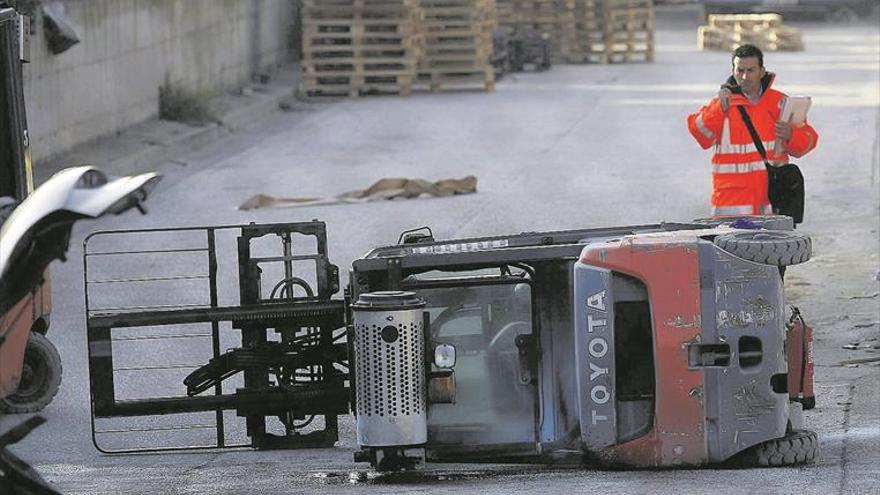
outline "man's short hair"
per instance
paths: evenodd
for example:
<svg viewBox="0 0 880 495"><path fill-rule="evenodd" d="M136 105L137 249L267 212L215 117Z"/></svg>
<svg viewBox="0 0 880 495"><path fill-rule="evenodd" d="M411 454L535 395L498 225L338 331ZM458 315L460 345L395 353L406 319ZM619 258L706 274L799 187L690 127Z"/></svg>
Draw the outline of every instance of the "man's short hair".
<svg viewBox="0 0 880 495"><path fill-rule="evenodd" d="M734 63L734 59L738 57L742 58L757 57L760 67L763 67L763 52L757 47L753 45L749 44L745 44L738 47L733 53L731 61Z"/></svg>

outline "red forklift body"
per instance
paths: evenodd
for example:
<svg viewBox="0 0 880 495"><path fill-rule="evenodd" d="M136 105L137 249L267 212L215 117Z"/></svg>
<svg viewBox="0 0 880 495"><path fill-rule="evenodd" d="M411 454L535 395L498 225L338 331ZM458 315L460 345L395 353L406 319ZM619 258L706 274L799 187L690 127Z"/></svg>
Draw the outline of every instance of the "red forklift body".
<svg viewBox="0 0 880 495"><path fill-rule="evenodd" d="M0 360L0 399L14 393L19 384L24 357L29 335L32 330L41 330L45 331L48 327L49 316L51 311L51 286L47 269L45 273L45 281L24 297L8 311L0 317Z"/></svg>
<svg viewBox="0 0 880 495"><path fill-rule="evenodd" d="M584 438L595 447L608 447L599 454L607 461L632 465L653 466L702 463L708 461L707 446L704 436L705 406L703 400L703 375L688 368L688 346L699 342L702 328L700 304L700 274L697 244L694 239L678 239L671 237L658 239L632 238L622 242L602 244L586 248L580 258L581 263L629 275L645 283L651 305L654 333L655 382L657 386L654 428L647 435L617 446L613 428L608 428L606 438L597 442L596 427L604 423L613 424L615 417L612 396L615 384L609 380L610 374L591 374L588 383L581 386L580 395L587 414L582 413L581 426ZM586 309L588 313L588 340L576 348L580 353L577 360L588 362L588 369L598 369L599 351L610 346L601 342L612 338L607 332L614 328L608 324L600 326L591 323L607 318L607 311L594 310L587 295ZM603 397L596 389L605 385L608 397L607 407L600 408L598 402ZM607 384L602 384L600 378L606 378ZM601 363L606 369L610 363Z"/></svg>
<svg viewBox="0 0 880 495"><path fill-rule="evenodd" d="M586 387L581 387L582 406L581 423L587 447L597 449L599 457L610 462L642 466L663 466L724 461L738 452L771 438L784 436L788 425L787 364L783 348L785 322L781 278L774 267L741 260L698 236L699 232L680 231L636 236L586 247L581 257L581 273L602 268L635 278L646 286L652 314L656 391L653 429L642 438L620 443L621 434L615 427L613 406L624 404L619 397L608 401L604 411L597 406L593 388L605 377L609 391L614 389L613 375L592 373ZM587 325L586 342L576 348L588 350L577 359L589 369L615 368L614 363L596 363L597 352L607 346L593 343L604 328L613 329L613 319L603 326ZM580 294L575 290L576 303L586 310L586 318L595 321L604 316L590 304L591 294ZM608 418L609 428L597 429L596 414ZM616 363L617 370L631 363ZM597 431L606 437L596 440Z"/></svg>
<svg viewBox="0 0 880 495"><path fill-rule="evenodd" d="M5 397L15 392L18 386L21 375L24 353L28 339L32 322L31 318L32 314L31 309L33 299L30 295L21 300L0 318L0 339L2 343L0 347L0 397Z"/></svg>

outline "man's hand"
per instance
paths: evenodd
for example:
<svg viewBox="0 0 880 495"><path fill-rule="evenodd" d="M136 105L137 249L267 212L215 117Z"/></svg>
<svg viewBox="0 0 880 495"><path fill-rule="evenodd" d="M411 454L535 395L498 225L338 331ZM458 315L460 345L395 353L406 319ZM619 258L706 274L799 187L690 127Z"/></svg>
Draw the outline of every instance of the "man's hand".
<svg viewBox="0 0 880 495"><path fill-rule="evenodd" d="M722 87L719 91L718 96L722 109L725 113L728 112L730 103L730 97L732 93L731 90L726 87Z"/></svg>
<svg viewBox="0 0 880 495"><path fill-rule="evenodd" d="M781 121L777 121L775 124L775 132L777 139L786 142L790 140L792 135L792 126L789 122Z"/></svg>

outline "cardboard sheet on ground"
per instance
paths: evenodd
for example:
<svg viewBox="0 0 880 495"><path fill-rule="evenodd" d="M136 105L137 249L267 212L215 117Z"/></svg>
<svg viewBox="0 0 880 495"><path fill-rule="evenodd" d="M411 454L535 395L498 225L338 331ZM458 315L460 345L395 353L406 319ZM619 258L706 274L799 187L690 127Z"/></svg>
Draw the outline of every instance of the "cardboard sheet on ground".
<svg viewBox="0 0 880 495"><path fill-rule="evenodd" d="M477 180L476 176L467 176L460 179L446 179L433 182L422 179L390 178L384 178L377 181L365 189L352 191L329 197L278 198L262 194L255 195L239 206L239 210L249 210L263 208L310 206L334 204L359 203L381 200L402 199L411 199L426 195L438 197L472 193L476 192Z"/></svg>

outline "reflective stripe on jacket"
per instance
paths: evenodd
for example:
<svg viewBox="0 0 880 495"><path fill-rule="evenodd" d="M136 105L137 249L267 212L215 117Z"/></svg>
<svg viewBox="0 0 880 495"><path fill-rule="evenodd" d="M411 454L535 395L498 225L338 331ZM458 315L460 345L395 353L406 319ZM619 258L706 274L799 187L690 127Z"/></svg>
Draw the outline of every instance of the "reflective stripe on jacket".
<svg viewBox="0 0 880 495"><path fill-rule="evenodd" d="M713 216L770 214L771 210L767 194L767 172L762 158L736 106L744 106L763 144L770 162L780 164L789 162L789 155L800 158L816 146L818 139L816 131L806 122L792 128L792 137L779 149L775 149L775 125L787 97L781 92L769 88L774 78L770 74L761 98L754 104L741 94L731 95L729 112L723 112L719 99L715 98L687 119L689 131L705 150L714 145L712 164L713 187L712 200Z"/></svg>

